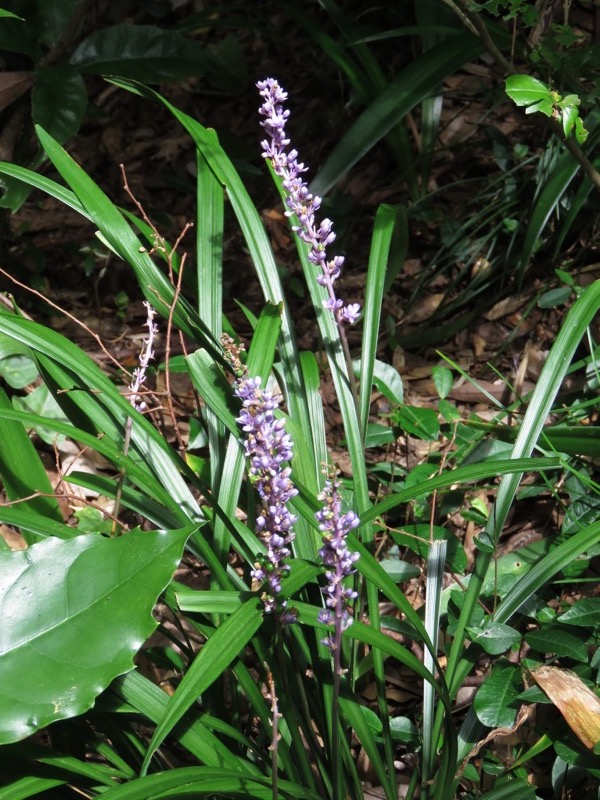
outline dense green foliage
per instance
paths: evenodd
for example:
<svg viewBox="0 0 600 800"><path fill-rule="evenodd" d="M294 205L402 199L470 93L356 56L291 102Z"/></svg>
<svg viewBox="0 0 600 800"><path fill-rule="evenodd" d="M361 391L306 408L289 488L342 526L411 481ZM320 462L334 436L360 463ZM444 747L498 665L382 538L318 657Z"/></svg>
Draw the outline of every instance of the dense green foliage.
<svg viewBox="0 0 600 800"><path fill-rule="evenodd" d="M314 178L309 190L324 196L380 143L408 187L403 203L379 205L371 226L359 345L350 359L343 326L322 305L329 296L304 241L295 239L323 355L299 349L291 298L255 203L216 133L185 113L149 85L200 74L231 93L241 48L200 45L190 33L235 19L240 31L259 25L261 10L237 7L180 19L176 27L116 23L78 38L81 9L76 2L13 2L0 22L0 48L27 58L36 83L30 100L38 155L0 163L5 208L17 210L36 188L86 218L102 246L123 264L154 311L159 334L180 333L186 349L171 358L170 341L152 375L186 374L198 401L175 416L169 380L164 400L170 425L190 432L174 445L166 428L154 425L155 404L125 368L103 369L79 346L47 324L27 318L15 302L0 308L0 474L4 494L0 522L21 533L26 550L14 552L0 536L0 800L90 798L365 798L371 783L386 799L422 797L426 800L597 797L600 778L598 704L600 602L593 589L600 549L600 494L594 471L600 449L597 416L598 350L591 327L600 304L600 280L583 287L576 268L588 264L578 237L598 208L595 148L600 136L598 63L568 18L544 23L531 3L414 3L410 26L393 23L394 10L381 26L325 0L304 13L282 1L275 8L350 88L359 111ZM146 219L121 210L62 146L80 128L87 104L86 74L102 74L133 103L166 108L193 142L197 156L196 258L189 260ZM402 381L388 361L393 346L447 341L502 295L518 291L533 277L541 254L557 267L534 298L542 308L567 307L534 389L508 407L495 397L495 418L468 415L450 396L456 378L476 380L448 357L430 369L437 399L426 408L404 402ZM511 99L548 125L539 148L488 125L485 133L496 166L471 184L463 214L441 221L443 190L431 181L440 153L444 79L486 52L498 71L489 106ZM256 512L263 487L247 466L247 433L240 429L240 374L281 390L285 404L274 412L293 442L291 511L297 519L277 598L295 618L293 625L265 612L266 593L257 576L270 557ZM322 564L323 465L333 462L326 445L334 436L347 455L339 493L348 523L347 544L359 557L344 574L354 618L332 653L322 591L330 579ZM426 284L446 275L444 294L425 323L406 333L386 328L383 301L401 272L413 222L436 225L437 250L416 281L405 314L424 296ZM239 299L252 334L245 353L223 297L223 246L227 206L263 294L256 315ZM67 482L97 492L98 499L65 516L43 458L60 436L103 458L100 472L70 471ZM542 495L556 508L550 534L505 554L501 537L511 515ZM411 40L415 48L393 74L378 57L377 42ZM408 439L419 444L419 464L403 463L390 445ZM476 530L471 547L455 535L449 518L458 514ZM326 421L320 384L331 381L328 403L339 410L339 430ZM420 154L416 160L405 123L410 114L420 125ZM410 696L392 717L390 695L398 685ZM418 585L424 608L415 608L404 588ZM385 416L372 403L373 386L387 399ZM465 714L461 689L478 685ZM157 626L161 644L144 644ZM560 258L568 242L573 254L570 264ZM290 191L270 169L280 194ZM550 712L526 719L536 705ZM185 576L173 574L183 558Z"/></svg>

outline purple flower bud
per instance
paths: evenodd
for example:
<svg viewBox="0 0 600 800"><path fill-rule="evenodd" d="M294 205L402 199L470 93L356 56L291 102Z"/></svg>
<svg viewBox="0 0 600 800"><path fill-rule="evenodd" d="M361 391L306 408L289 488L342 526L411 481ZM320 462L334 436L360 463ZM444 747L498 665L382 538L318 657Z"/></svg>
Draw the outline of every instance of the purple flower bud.
<svg viewBox="0 0 600 800"><path fill-rule="evenodd" d="M249 470L250 480L261 502L260 511L256 519L256 530L265 546L266 554L251 572L252 577L264 582L265 590L262 597L266 613L276 613L280 622L286 624L295 618L292 611L284 611L285 605L277 596L281 590L281 578L290 572L283 560L291 554L288 546L294 539L293 526L298 519L288 509L287 504L298 492L291 480L291 469L282 465L292 459L293 445L290 435L285 432L285 420L276 418L274 412L279 408L281 396L262 390L260 377L252 378L243 375L235 384L235 393L242 401L242 409L237 421L246 435L244 443L245 452L250 461Z"/></svg>
<svg viewBox="0 0 600 800"><path fill-rule="evenodd" d="M306 169L303 163L298 162L298 153L294 148L286 154L284 149L290 142L285 136L285 126L290 112L282 106L289 96L272 77L257 83L260 95L265 99L258 113L266 119L260 122L270 138L261 142L263 157L270 159L275 172L282 180L282 186L287 194L286 201L287 208L286 215L295 214L301 225L292 227L302 241L309 245L308 259L322 270L316 281L328 290L329 300L324 303L325 308L331 310L338 325L346 322L353 324L358 319L360 311L358 304L344 305L343 301L336 299L334 284L339 275L344 258L338 256L327 264L326 248L336 239L331 220L325 219L315 225L315 213L320 208L321 198L310 194L306 183L300 176Z"/></svg>
<svg viewBox="0 0 600 800"><path fill-rule="evenodd" d="M349 627L352 621L349 611L348 602L357 598L357 594L352 588L344 587L344 580L356 571L354 565L360 555L348 549L346 539L349 532L359 525L359 517L352 511L341 514L341 498L339 492L339 483L333 475L327 479L324 489L318 498L323 502L323 506L315 515L323 536L323 545L318 554L327 569L325 575L328 582L323 592L327 608L320 613L319 618L321 622L336 626L336 635L327 637L323 642L333 650L337 645L343 631Z"/></svg>

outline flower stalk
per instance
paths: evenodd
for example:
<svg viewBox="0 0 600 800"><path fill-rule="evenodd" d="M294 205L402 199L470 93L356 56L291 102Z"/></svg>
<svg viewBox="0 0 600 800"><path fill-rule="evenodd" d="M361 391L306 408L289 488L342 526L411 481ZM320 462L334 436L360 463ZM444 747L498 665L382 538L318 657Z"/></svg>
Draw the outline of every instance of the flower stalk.
<svg viewBox="0 0 600 800"><path fill-rule="evenodd" d="M350 551L347 544L347 537L350 531L358 526L359 518L352 510L342 514L341 507L340 484L336 477L335 469L328 467L325 486L318 499L324 504L316 515L323 538L323 546L319 551L319 555L326 569L325 573L328 583L323 590L326 608L318 614L320 621L333 626L333 630L322 642L331 649L333 660L332 732L333 798L340 799L339 760L339 698L342 675L341 644L343 633L351 624L350 602L358 596L353 588L346 586L346 579L356 572L354 565L359 557L358 553Z"/></svg>
<svg viewBox="0 0 600 800"><path fill-rule="evenodd" d="M263 390L260 377L250 377L240 358L241 349L225 334L221 341L237 378L234 387L235 394L242 402L242 408L237 421L244 434L243 446L249 465L248 473L250 482L258 495L260 507L256 520L256 532L265 546L266 553L259 555L251 573L252 578L263 583L264 589L262 597L265 613L274 614L280 624L289 624L295 621L295 612L286 608L286 602L279 598L282 578L289 574L289 568L284 562L291 554L289 546L294 538L293 527L298 518L289 511L288 504L298 493L291 480L291 469L288 465L293 455L293 441L285 429L285 419L275 417L283 399L280 393Z"/></svg>
<svg viewBox="0 0 600 800"><path fill-rule="evenodd" d="M317 223L316 215L321 205L321 198L309 192L307 184L301 176L308 170L298 159L298 151L294 149L287 150L291 140L286 137L285 127L290 111L283 106L289 96L272 77L256 83L264 102L258 112L264 119L260 123L269 137L261 142L263 158L270 160L275 172L282 180L282 185L285 192L286 216L295 216L299 224L291 227L298 237L309 246L308 260L320 269L316 281L327 290L328 297L323 302L324 307L332 313L337 325L347 367L349 380L355 403L358 409L358 397L345 325L355 323L360 315L360 305L356 303L346 304L336 294L335 283L340 275L345 258L340 255L329 257L326 249L336 240L332 221L326 218Z"/></svg>

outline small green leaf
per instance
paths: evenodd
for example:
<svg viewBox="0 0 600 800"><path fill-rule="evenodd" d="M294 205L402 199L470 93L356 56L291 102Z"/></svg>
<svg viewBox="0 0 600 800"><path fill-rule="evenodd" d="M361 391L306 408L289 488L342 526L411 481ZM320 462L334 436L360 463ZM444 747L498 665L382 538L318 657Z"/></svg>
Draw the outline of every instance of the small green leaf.
<svg viewBox="0 0 600 800"><path fill-rule="evenodd" d="M552 625L548 625L537 631L532 632L525 635L525 642L535 650L543 654L548 653L569 658L582 662L587 662L588 654L585 639L569 631L557 623Z"/></svg>
<svg viewBox="0 0 600 800"><path fill-rule="evenodd" d="M376 387L387 399L396 404L401 404L403 401L403 387L402 380L397 370L390 365L375 359L373 366L373 371L372 382ZM358 378L361 372L361 361L357 360L353 362L353 370Z"/></svg>
<svg viewBox="0 0 600 800"><path fill-rule="evenodd" d="M31 357L23 355L15 355L0 359L0 376L7 382L9 386L15 389L21 389L30 384L38 377L39 372L35 363Z"/></svg>
<svg viewBox="0 0 600 800"><path fill-rule="evenodd" d="M578 601L567 611L558 618L558 622L567 623L571 625L589 628L598 627L600 624L600 597L594 597L592 598L586 598Z"/></svg>
<svg viewBox="0 0 600 800"><path fill-rule="evenodd" d="M572 290L570 286L561 286L544 293L538 300L538 306L541 308L554 308L565 304L571 296Z"/></svg>
<svg viewBox="0 0 600 800"><path fill-rule="evenodd" d="M519 74L508 77L505 82L506 92L516 105L521 106L527 106L536 103L544 102L548 103L552 106L553 98L552 91L548 86L538 79L528 75Z"/></svg>
<svg viewBox="0 0 600 800"><path fill-rule="evenodd" d="M393 739L399 741L409 744L416 744L419 738L417 726L407 717L399 716L390 719L390 732Z"/></svg>
<svg viewBox="0 0 600 800"><path fill-rule="evenodd" d="M451 370L443 366L434 366L432 369L432 377L439 396L442 399L446 398L452 387L453 383L453 376Z"/></svg>
<svg viewBox="0 0 600 800"><path fill-rule="evenodd" d="M436 441L439 435L440 427L437 412L433 409L414 406L408 406L404 405L397 409L392 416L393 423L404 430L408 434L427 441Z"/></svg>
<svg viewBox="0 0 600 800"><path fill-rule="evenodd" d="M487 654L494 655L499 655L505 652L509 649L521 639L521 635L515 630L507 625L491 621L487 621L482 627L467 628L472 641L480 645Z"/></svg>
<svg viewBox="0 0 600 800"><path fill-rule="evenodd" d="M489 728L510 727L514 724L519 705L518 696L523 689L520 669L502 658L493 668L491 673L484 682L478 691L474 699L473 708L480 722Z"/></svg>

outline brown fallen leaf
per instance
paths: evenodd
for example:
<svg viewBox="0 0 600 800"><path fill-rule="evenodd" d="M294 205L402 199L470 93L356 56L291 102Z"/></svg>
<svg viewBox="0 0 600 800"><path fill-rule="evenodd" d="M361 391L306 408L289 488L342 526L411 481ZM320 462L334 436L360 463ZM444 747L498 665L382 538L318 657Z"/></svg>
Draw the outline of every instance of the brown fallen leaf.
<svg viewBox="0 0 600 800"><path fill-rule="evenodd" d="M34 82L35 76L33 72L5 72L0 74L0 111L2 111L14 102L22 95L31 88Z"/></svg>
<svg viewBox="0 0 600 800"><path fill-rule="evenodd" d="M600 700L574 672L549 666L543 666L531 672L535 681L559 710L574 733L587 748L592 749L600 742Z"/></svg>

